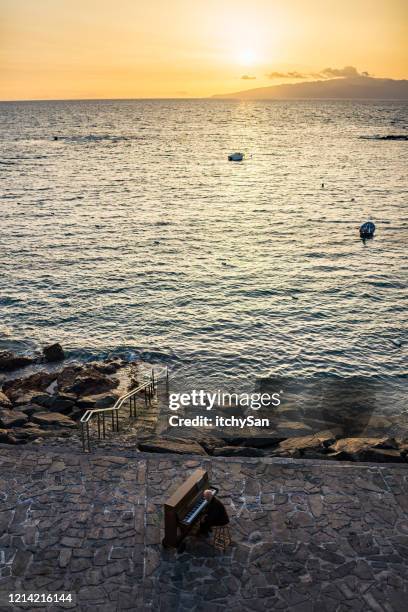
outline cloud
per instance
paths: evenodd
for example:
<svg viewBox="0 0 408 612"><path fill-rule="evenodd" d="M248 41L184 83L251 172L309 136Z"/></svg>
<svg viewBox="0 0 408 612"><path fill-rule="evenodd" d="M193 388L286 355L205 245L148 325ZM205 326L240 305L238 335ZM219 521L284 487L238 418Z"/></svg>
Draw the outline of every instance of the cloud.
<svg viewBox="0 0 408 612"><path fill-rule="evenodd" d="M280 72L282 71L273 71L265 75L270 79L309 79L311 78L316 79L345 78L349 78L361 76L366 77L371 76L367 71L360 72L353 66L346 66L343 68L334 68L328 67L317 73L303 73L296 71Z"/></svg>
<svg viewBox="0 0 408 612"><path fill-rule="evenodd" d="M326 78L343 77L347 78L361 76L370 76L368 72L360 72L353 66L346 66L343 68L326 68L321 71L320 75Z"/></svg>
<svg viewBox="0 0 408 612"><path fill-rule="evenodd" d="M244 80L255 80L256 78L256 76L253 76L245 74L246 75L241 76L241 79Z"/></svg>
<svg viewBox="0 0 408 612"><path fill-rule="evenodd" d="M266 75L268 78L273 79L287 79L285 78L297 79L308 78L309 74L303 74L296 71L282 72L276 71L274 71Z"/></svg>

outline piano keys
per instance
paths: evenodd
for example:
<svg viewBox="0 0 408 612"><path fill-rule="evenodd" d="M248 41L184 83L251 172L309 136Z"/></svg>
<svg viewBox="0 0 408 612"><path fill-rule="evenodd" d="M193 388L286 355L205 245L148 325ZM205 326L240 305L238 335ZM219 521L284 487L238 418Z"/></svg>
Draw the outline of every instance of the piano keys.
<svg viewBox="0 0 408 612"><path fill-rule="evenodd" d="M208 489L218 492L217 487L210 487L209 482L208 473L202 469L198 469L182 484L164 504L164 520L165 534L162 544L166 547L177 547L181 542L199 522L209 502L203 496L204 491Z"/></svg>

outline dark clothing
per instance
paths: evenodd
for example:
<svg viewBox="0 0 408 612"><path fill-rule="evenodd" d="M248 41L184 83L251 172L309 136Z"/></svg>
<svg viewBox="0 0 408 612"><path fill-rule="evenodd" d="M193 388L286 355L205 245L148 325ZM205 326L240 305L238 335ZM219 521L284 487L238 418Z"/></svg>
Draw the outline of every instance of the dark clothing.
<svg viewBox="0 0 408 612"><path fill-rule="evenodd" d="M201 533L208 533L213 526L223 526L229 524L229 518L225 508L221 501L214 497L209 503L207 509L205 517L201 523L200 529Z"/></svg>

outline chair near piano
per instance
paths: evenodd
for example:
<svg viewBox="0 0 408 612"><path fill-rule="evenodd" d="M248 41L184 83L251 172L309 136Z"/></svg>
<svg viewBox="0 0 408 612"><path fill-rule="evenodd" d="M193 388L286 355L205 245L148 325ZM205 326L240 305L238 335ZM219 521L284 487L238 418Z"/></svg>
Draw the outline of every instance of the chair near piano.
<svg viewBox="0 0 408 612"><path fill-rule="evenodd" d="M212 498L208 493L204 496L205 491L211 491L214 496L218 492L218 488L209 485L208 473L202 469L198 469L186 480L164 504L164 522L165 534L162 543L164 547L173 547L178 548L182 543L185 537L197 534L200 529L201 522L205 515ZM220 548L219 544L221 535L215 526L213 545L217 548ZM227 527L228 536L225 541L231 542L228 529Z"/></svg>

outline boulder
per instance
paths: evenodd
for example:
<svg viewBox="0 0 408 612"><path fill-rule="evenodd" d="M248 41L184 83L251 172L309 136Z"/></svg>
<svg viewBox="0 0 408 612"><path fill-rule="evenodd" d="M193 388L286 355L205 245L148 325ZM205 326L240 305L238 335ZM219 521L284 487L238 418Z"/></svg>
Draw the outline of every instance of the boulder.
<svg viewBox="0 0 408 612"><path fill-rule="evenodd" d="M293 437L288 438L281 442L277 450L277 454L282 451L290 453L298 451L302 454L302 451L308 450L308 456L311 457L311 450L324 453L327 452L327 447L336 442L336 432L331 430L326 430L312 435Z"/></svg>
<svg viewBox="0 0 408 612"><path fill-rule="evenodd" d="M260 457L264 456L264 452L261 449L257 448L233 446L225 446L223 447L217 447L213 449L213 456L240 457Z"/></svg>
<svg viewBox="0 0 408 612"><path fill-rule="evenodd" d="M56 378L56 374L41 371L24 378L15 379L7 381L3 384L3 390L14 403L28 403L35 394L44 394L46 389ZM23 402L19 400L25 395L25 401ZM29 395L32 397L27 401Z"/></svg>
<svg viewBox="0 0 408 612"><path fill-rule="evenodd" d="M8 435L8 431L5 429L4 428L0 428L0 443L7 442Z"/></svg>
<svg viewBox="0 0 408 612"><path fill-rule="evenodd" d="M345 438L338 440L328 448L332 453L327 458L357 461L377 462L380 461L405 461L403 450L399 450L398 443L394 438L384 436L379 438L372 437L356 438Z"/></svg>
<svg viewBox="0 0 408 612"><path fill-rule="evenodd" d="M22 405L26 405L32 403L37 405L41 405L44 407L48 407L51 402L51 396L37 391L27 392L22 394L18 396L14 394L14 405L19 407Z"/></svg>
<svg viewBox="0 0 408 612"><path fill-rule="evenodd" d="M14 444L18 444L18 441L14 435L6 429L0 429L0 443Z"/></svg>
<svg viewBox="0 0 408 612"><path fill-rule="evenodd" d="M28 416L24 413L16 410L2 409L0 411L0 427L7 429L21 425L28 421Z"/></svg>
<svg viewBox="0 0 408 612"><path fill-rule="evenodd" d="M56 362L61 361L65 359L65 354L62 347L58 342L54 344L50 345L43 348L43 354L46 362Z"/></svg>
<svg viewBox="0 0 408 612"><path fill-rule="evenodd" d="M223 439L214 435L208 433L199 428L185 428L182 432L174 433L174 428L170 427L169 429L161 434L166 439L184 440L187 443L195 442L204 449L207 454L211 455L215 447L220 446L224 444Z"/></svg>
<svg viewBox="0 0 408 612"><path fill-rule="evenodd" d="M68 414L75 406L75 396L70 395L66 394L56 394L58 395L49 396L45 399L38 401L36 398L36 402L42 405L48 409L53 412L59 412L63 414Z"/></svg>
<svg viewBox="0 0 408 612"><path fill-rule="evenodd" d="M22 405L18 407L20 412L22 412L30 417L31 417L32 414L37 413L44 412L44 407L33 403L29 403L29 404Z"/></svg>
<svg viewBox="0 0 408 612"><path fill-rule="evenodd" d="M360 456L362 461L378 463L379 462L406 463L407 459L404 453L399 450L394 449L376 448L372 448L364 451Z"/></svg>
<svg viewBox="0 0 408 612"><path fill-rule="evenodd" d="M42 429L35 424L31 424L33 427L25 427L13 429L12 433L17 443L27 443L35 440L40 437L43 438L48 438L55 437L58 433L56 431L51 429L47 430ZM61 435L59 431L58 435Z"/></svg>
<svg viewBox="0 0 408 612"><path fill-rule="evenodd" d="M74 365L70 365L65 367L58 373L57 378L58 388L60 392L66 392L66 389L70 387L75 381L77 377L81 375L85 370L87 366L79 365Z"/></svg>
<svg viewBox="0 0 408 612"><path fill-rule="evenodd" d="M59 387L61 391L74 394L77 396L99 395L107 392L115 388L119 385L119 380L110 377L101 373L94 369L86 368L70 380L66 378L61 381L59 379Z"/></svg>
<svg viewBox="0 0 408 612"><path fill-rule="evenodd" d="M12 407L12 403L8 397L1 391L0 392L0 408L10 408Z"/></svg>
<svg viewBox="0 0 408 612"><path fill-rule="evenodd" d="M84 413L84 410L75 406L76 407L72 408L68 414L68 416L72 419L76 421L79 420Z"/></svg>
<svg viewBox="0 0 408 612"><path fill-rule="evenodd" d="M227 437L223 436L222 440L225 446L239 446L264 449L262 448L274 448L279 445L280 442L286 439L285 437L265 436L257 436L249 437L233 436Z"/></svg>
<svg viewBox="0 0 408 612"><path fill-rule="evenodd" d="M96 362L93 364L95 369L99 371L100 373L109 375L113 374L117 371L128 364L122 360L113 360L109 361L100 363Z"/></svg>
<svg viewBox="0 0 408 612"><path fill-rule="evenodd" d="M384 436L379 438L375 437L347 438L343 438L338 440L331 445L330 446L330 450L334 452L345 452L349 454L355 454L360 452L369 448L396 448L396 441L391 438Z"/></svg>
<svg viewBox="0 0 408 612"><path fill-rule="evenodd" d="M20 356L8 351L0 351L0 372L6 372L15 370L29 365L34 363L35 359L25 356Z"/></svg>
<svg viewBox="0 0 408 612"><path fill-rule="evenodd" d="M103 393L90 396L85 396L78 399L76 403L79 407L84 409L101 408L108 408L113 406L116 402L118 398L118 394L111 393Z"/></svg>
<svg viewBox="0 0 408 612"><path fill-rule="evenodd" d="M198 455L206 455L205 450L196 442L178 438L151 438L138 443L139 450L148 452L161 453L187 454Z"/></svg>
<svg viewBox="0 0 408 612"><path fill-rule="evenodd" d="M66 427L76 427L76 423L70 418L65 415L59 413L53 412L43 412L41 413L34 413L31 418L32 422L37 424L43 428Z"/></svg>

